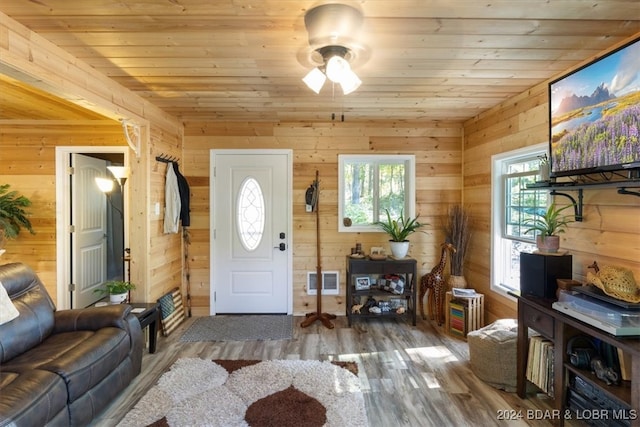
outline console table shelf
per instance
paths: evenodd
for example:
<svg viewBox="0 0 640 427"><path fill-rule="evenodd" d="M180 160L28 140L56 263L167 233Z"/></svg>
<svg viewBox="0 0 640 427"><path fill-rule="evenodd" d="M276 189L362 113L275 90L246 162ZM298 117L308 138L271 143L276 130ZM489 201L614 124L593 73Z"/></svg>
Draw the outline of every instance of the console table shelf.
<svg viewBox="0 0 640 427"><path fill-rule="evenodd" d="M617 337L556 310L552 308L552 300L526 295L510 293L518 299L518 333L517 356L517 393L520 398L526 398L526 370L529 345L529 327L551 341L554 345L554 407L562 414L566 414L569 379L571 375L578 376L584 381L602 392L609 398L629 406L633 410L640 410L640 341L635 337ZM574 336L584 334L610 344L621 350L627 355L631 357L632 369L631 381L623 382L619 385L608 386L589 371L579 369L570 364L567 352L568 341ZM632 426L640 426L640 413L639 416L631 416L628 420ZM564 418L560 418L559 423L564 424Z"/></svg>
<svg viewBox="0 0 640 427"><path fill-rule="evenodd" d="M416 283L417 269L417 260L408 258L397 260L390 258L383 260L371 260L367 258L352 258L348 255L346 261L347 267L346 276L347 294L346 315L350 326L353 318L410 318L415 327L417 316L416 311L417 289ZM394 294L374 287L364 290L356 290L355 279L360 276L370 276L373 275L394 275L403 276L405 280L404 292L400 294ZM352 305L361 304L360 300L364 300L371 296L377 300L387 300L391 298L399 298L406 301L406 311L401 314L395 312L371 313L364 311L360 313L352 313Z"/></svg>

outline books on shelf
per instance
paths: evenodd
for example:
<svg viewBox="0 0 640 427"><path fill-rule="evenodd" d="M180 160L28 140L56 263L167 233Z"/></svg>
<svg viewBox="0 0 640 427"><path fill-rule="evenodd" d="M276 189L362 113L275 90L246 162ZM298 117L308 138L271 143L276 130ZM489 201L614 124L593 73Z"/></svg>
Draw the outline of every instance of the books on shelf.
<svg viewBox="0 0 640 427"><path fill-rule="evenodd" d="M528 380L550 396L553 396L554 390L554 349L553 342L539 335L535 335L530 338L526 372L527 381Z"/></svg>
<svg viewBox="0 0 640 427"><path fill-rule="evenodd" d="M465 337L467 333L467 307L463 304L461 304L455 301L451 301L449 305L450 312L449 315L449 332L454 335Z"/></svg>
<svg viewBox="0 0 640 427"><path fill-rule="evenodd" d="M452 291L447 291L445 296L446 306L445 321L450 333L464 337L470 332L479 329L484 326L484 311L483 309L484 295L473 291L475 296L459 297L455 297ZM451 323L453 310L457 310L455 316L459 317L455 321L460 319L459 313L464 310L464 321L465 319L464 333L460 327L451 329ZM457 305L452 309L452 304ZM463 290L468 291L468 289Z"/></svg>

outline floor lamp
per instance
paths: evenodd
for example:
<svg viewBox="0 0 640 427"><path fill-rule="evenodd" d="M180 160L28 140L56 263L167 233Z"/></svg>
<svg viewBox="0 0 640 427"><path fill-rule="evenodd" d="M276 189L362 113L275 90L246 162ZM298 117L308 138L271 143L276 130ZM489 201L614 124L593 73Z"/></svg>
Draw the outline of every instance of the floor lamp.
<svg viewBox="0 0 640 427"><path fill-rule="evenodd" d="M106 168L110 171L114 178L118 183L120 187L122 198L122 210L118 209L113 203L111 199L111 193L113 189L114 180L103 178L96 178L96 182L101 191L106 194L110 204L113 208L119 212L122 222L122 226L121 235L123 248L122 252L123 282L126 278L127 249L125 245L124 207L124 185L130 175L130 168L121 166L109 166ZM128 299L130 302L130 294Z"/></svg>

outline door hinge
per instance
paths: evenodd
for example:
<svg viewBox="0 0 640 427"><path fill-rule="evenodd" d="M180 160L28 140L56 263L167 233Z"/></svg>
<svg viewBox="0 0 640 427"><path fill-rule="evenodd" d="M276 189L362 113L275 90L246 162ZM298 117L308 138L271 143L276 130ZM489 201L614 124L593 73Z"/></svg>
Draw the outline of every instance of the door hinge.
<svg viewBox="0 0 640 427"><path fill-rule="evenodd" d="M74 233L75 231L75 226L73 225L69 225L69 233Z"/></svg>
<svg viewBox="0 0 640 427"><path fill-rule="evenodd" d="M214 290L214 302L217 302L217 294Z"/></svg>
<svg viewBox="0 0 640 427"><path fill-rule="evenodd" d="M68 287L69 288L69 292L74 292L76 289L76 285L74 283L70 283Z"/></svg>
<svg viewBox="0 0 640 427"><path fill-rule="evenodd" d="M72 175L76 172L75 171L74 167L70 167L72 166L68 167L67 168L67 173L68 175Z"/></svg>

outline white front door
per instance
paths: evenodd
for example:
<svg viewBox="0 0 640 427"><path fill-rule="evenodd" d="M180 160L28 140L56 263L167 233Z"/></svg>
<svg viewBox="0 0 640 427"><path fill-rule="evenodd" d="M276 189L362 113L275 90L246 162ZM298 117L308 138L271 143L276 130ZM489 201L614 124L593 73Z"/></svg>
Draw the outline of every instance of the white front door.
<svg viewBox="0 0 640 427"><path fill-rule="evenodd" d="M234 313L292 313L291 219L292 158L290 150L212 150L210 163L211 215L211 314Z"/></svg>
<svg viewBox="0 0 640 427"><path fill-rule="evenodd" d="M71 162L74 172L71 176L71 217L74 230L71 234L72 262L72 283L76 285L73 294L73 307L78 308L86 307L101 298L100 294L94 293L95 289L105 282L107 278L107 250L106 201L105 196L99 189L95 181L95 177L106 177L106 161L80 154L72 153Z"/></svg>

